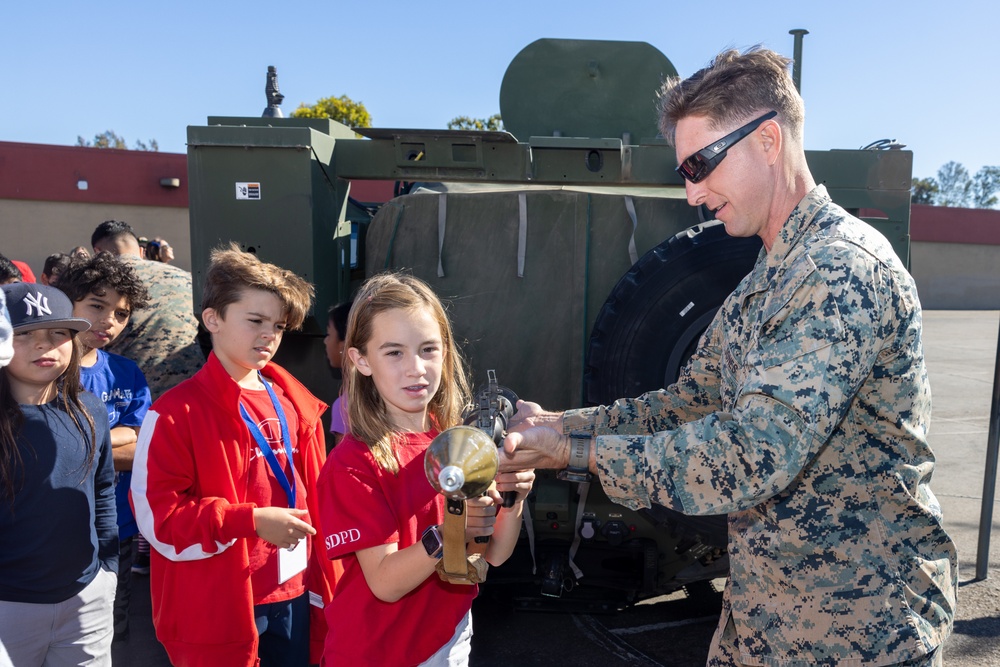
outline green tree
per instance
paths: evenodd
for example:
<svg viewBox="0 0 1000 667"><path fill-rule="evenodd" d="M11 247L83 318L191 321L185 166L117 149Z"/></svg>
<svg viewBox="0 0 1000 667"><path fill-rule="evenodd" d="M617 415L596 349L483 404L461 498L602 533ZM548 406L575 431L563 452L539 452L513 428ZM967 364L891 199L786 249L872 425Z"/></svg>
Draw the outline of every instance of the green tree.
<svg viewBox="0 0 1000 667"><path fill-rule="evenodd" d="M500 131L504 130L503 123L500 114L498 113L485 119L473 118L462 116L453 118L447 125L447 129L452 130Z"/></svg>
<svg viewBox="0 0 1000 667"><path fill-rule="evenodd" d="M121 149L128 150L129 148L126 140L111 129L106 131L95 135L93 142L85 141L82 136L78 136L76 145L83 147L108 148ZM148 144L140 140L136 140L135 150L147 151L158 152L158 143L155 139L151 139Z"/></svg>
<svg viewBox="0 0 1000 667"><path fill-rule="evenodd" d="M927 178L923 179L914 177L912 180L911 191L911 202L914 204L920 204L933 205L939 190L938 184L934 178Z"/></svg>
<svg viewBox="0 0 1000 667"><path fill-rule="evenodd" d="M351 127L371 127L372 121L369 113L363 103L353 101L346 94L339 97L329 97L320 99L313 106L308 106L303 103L292 113L292 117L301 118L329 118Z"/></svg>
<svg viewBox="0 0 1000 667"><path fill-rule="evenodd" d="M935 203L940 206L959 207L968 207L972 200L973 181L970 177L967 169L961 164L951 160L939 169L937 175L937 181L939 188Z"/></svg>
<svg viewBox="0 0 1000 667"><path fill-rule="evenodd" d="M974 207L979 208L994 208L998 202L997 191L1000 190L1000 167L994 166L984 166L972 177L972 202Z"/></svg>

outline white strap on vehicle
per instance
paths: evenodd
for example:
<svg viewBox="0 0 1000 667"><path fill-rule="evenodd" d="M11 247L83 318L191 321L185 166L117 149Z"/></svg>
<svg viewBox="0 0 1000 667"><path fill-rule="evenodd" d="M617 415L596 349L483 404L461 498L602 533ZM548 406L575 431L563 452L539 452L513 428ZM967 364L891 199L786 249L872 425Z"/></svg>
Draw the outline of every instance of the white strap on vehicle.
<svg viewBox="0 0 1000 667"><path fill-rule="evenodd" d="M625 196L625 206L632 223L632 232L629 243L629 254L632 264L635 265L638 261L638 257L635 239L635 233L637 226L637 217L633 199L631 196Z"/></svg>
<svg viewBox="0 0 1000 667"><path fill-rule="evenodd" d="M445 277L445 273L443 268L442 259L443 247L445 235L447 210L447 194L442 192L439 196L438 217L438 249L439 253L438 260L438 268L437 273L439 278Z"/></svg>
<svg viewBox="0 0 1000 667"><path fill-rule="evenodd" d="M537 566L535 550L535 535L533 525L533 513L528 507L524 507L526 511L522 511L522 521L527 535L530 553L532 561L532 574L537 574ZM527 505L527 499L523 502Z"/></svg>
<svg viewBox="0 0 1000 667"><path fill-rule="evenodd" d="M518 238L517 265L517 274L519 278L523 278L526 249L527 221L526 193L523 192L518 194L519 217Z"/></svg>
<svg viewBox="0 0 1000 667"><path fill-rule="evenodd" d="M569 565L573 572L577 580L581 579L584 575L583 571L575 564L574 559L580 545L582 539L580 530L585 510L588 493L591 482L579 482L577 487L579 496L577 511L574 523L574 538L569 550L568 555Z"/></svg>

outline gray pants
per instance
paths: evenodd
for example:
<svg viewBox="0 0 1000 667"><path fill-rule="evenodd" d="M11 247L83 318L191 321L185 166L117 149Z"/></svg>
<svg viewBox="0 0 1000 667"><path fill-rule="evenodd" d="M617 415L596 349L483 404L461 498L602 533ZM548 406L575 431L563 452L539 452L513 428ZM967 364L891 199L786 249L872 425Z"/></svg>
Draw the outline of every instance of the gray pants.
<svg viewBox="0 0 1000 667"><path fill-rule="evenodd" d="M92 582L77 595L65 601L52 604L41 604L0 601L0 667L64 667L77 666L110 667L113 630L113 606L118 574L101 569Z"/></svg>

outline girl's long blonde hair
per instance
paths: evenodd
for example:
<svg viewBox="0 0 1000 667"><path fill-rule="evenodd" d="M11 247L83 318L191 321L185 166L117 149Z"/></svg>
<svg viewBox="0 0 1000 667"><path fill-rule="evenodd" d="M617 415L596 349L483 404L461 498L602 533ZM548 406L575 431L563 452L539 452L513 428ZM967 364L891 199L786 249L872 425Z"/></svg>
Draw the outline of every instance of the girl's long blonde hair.
<svg viewBox="0 0 1000 667"><path fill-rule="evenodd" d="M367 346L373 335L373 323L377 314L393 309L413 310L428 308L441 330L443 364L440 386L427 407L433 426L441 430L460 423L462 412L469 400L470 390L463 360L455 342L451 325L441 301L426 283L408 274L385 273L368 278L355 297L348 320L345 349L357 348L363 356L367 354ZM399 436L389 417L385 404L371 377L363 375L349 357L345 356L343 370L350 434L367 444L380 468L398 474L399 465L393 444Z"/></svg>

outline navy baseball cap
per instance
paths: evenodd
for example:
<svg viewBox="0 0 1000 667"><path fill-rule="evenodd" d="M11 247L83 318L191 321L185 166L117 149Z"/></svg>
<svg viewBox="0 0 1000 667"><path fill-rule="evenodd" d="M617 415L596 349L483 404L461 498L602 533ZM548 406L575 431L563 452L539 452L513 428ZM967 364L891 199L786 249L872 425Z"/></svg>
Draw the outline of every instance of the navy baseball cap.
<svg viewBox="0 0 1000 667"><path fill-rule="evenodd" d="M10 283L2 286L13 331L17 332L48 328L66 328L76 332L85 331L91 327L89 320L73 317L72 303L62 291L54 287L35 283Z"/></svg>

